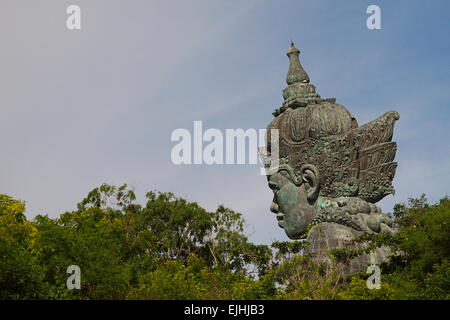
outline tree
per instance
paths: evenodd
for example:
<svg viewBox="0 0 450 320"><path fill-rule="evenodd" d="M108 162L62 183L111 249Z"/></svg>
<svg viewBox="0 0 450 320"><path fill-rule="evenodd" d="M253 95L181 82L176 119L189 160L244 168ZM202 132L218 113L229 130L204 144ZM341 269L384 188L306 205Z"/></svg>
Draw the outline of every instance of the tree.
<svg viewBox="0 0 450 320"><path fill-rule="evenodd" d="M395 235L388 235L382 234L363 238L369 243L368 250L377 246L386 245L390 246L397 254L392 256L389 262L381 265L382 277L381 290L377 292L367 289L364 281L367 275L361 274L354 277L342 296L346 298L356 298L360 296L370 299L450 299L450 270L449 266L450 240L450 201L448 197L444 197L438 204L429 205L424 194L419 199L410 198L407 204L398 204L394 206L395 221L399 229L399 233Z"/></svg>
<svg viewBox="0 0 450 320"><path fill-rule="evenodd" d="M24 214L25 208L25 204L6 195L0 194L0 299L37 299L46 297L45 286L42 281L43 277L43 271L39 264L35 254L36 250L35 243L38 231L33 223L27 221Z"/></svg>
<svg viewBox="0 0 450 320"><path fill-rule="evenodd" d="M245 220L241 214L221 205L213 212L208 212L197 204L175 196L171 193L149 192L144 206L137 204L133 190L124 185L118 187L105 184L89 192L80 202L75 211L63 213L57 218L39 215L32 221L26 220L24 203L0 193L0 299L281 299L450 299L450 281L449 244L450 240L450 202L447 196L437 204L429 206L424 195L405 204L395 205L393 214L399 230L398 234L365 235L358 240L369 244L365 250L330 250L329 255L334 267L331 271L314 261L313 255L309 253L307 241L274 242L271 246L251 243L244 233ZM346 278L339 273L337 261L383 246L389 246L397 253L386 263L381 265L381 290L368 290L366 282L368 275L363 271ZM68 265L78 265L81 271L81 289L68 289L66 283L69 276L66 272Z"/></svg>

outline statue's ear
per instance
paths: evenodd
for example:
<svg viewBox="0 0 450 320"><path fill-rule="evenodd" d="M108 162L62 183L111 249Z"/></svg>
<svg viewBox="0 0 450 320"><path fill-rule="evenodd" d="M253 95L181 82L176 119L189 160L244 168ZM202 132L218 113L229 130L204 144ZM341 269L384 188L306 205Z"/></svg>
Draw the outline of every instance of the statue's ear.
<svg viewBox="0 0 450 320"><path fill-rule="evenodd" d="M311 204L315 202L319 195L320 189L320 178L319 173L317 169L314 165L310 164L306 164L301 167L300 172L303 182L305 185L305 189L307 192L307 199Z"/></svg>

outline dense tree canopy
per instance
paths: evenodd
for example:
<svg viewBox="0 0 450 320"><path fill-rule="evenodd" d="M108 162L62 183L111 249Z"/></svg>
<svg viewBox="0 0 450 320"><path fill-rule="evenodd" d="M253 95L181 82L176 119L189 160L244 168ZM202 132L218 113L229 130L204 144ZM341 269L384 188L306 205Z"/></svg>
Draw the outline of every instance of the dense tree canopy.
<svg viewBox="0 0 450 320"><path fill-rule="evenodd" d="M207 211L194 202L189 202L170 193L147 192L145 205L137 205L134 192L125 185L117 187L104 184L90 192L77 206L77 210L64 213L54 219L40 215L30 221L25 218L25 204L6 195L0 195L0 299L450 299L449 237L450 233L450 203L447 196L435 205L428 205L424 196L418 199L410 199L408 205L396 205L393 214L400 231L398 235L388 236L364 237L358 240L369 243L368 249L381 245L388 245L399 254L382 266L382 282L380 290L369 290L366 284L367 274L363 272L344 277L336 267L331 272L322 265L315 264L312 256L303 252L308 245L306 241L275 242L270 245L252 244L244 234L244 220L241 214L220 205L214 213ZM66 282L69 276L66 268L71 265L78 265L81 271L81 289L68 289ZM331 260L340 259L346 254L330 251Z"/></svg>

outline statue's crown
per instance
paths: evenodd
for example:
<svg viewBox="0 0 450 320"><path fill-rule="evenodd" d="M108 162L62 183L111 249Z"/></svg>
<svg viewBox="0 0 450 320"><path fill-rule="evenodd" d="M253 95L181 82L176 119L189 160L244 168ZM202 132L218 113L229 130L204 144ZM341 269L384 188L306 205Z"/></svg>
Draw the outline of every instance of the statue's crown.
<svg viewBox="0 0 450 320"><path fill-rule="evenodd" d="M321 195L334 197L345 196L357 196L369 202L376 202L394 191L392 183L397 163L393 162L396 151L396 142L391 142L395 121L399 119L399 114L394 111L387 112L381 117L360 127L352 114L342 105L335 103L335 99L322 99L315 91L315 87L309 83L310 79L300 63L299 58L300 51L293 44L287 53L290 62L289 69L286 79L288 86L283 90L284 102L282 106L273 113L275 118L268 126L266 141L270 142L270 136L271 129L279 129L279 149L280 163L284 163L292 168L293 172L297 172L300 167L305 164L313 164L318 168L321 179ZM270 153L270 143L268 149Z"/></svg>

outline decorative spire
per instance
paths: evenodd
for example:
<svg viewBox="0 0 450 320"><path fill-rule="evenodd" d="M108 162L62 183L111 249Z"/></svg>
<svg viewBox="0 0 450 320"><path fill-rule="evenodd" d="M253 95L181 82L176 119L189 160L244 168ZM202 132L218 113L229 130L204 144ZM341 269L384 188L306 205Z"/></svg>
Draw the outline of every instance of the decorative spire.
<svg viewBox="0 0 450 320"><path fill-rule="evenodd" d="M300 63L299 58L300 51L295 47L293 42L291 40L291 48L288 50L287 55L290 61L289 69L286 77L286 81L288 85L283 91L283 96L284 100L282 107L276 110L272 115L276 116L282 113L289 108L305 107L309 104L316 104L326 100L332 103L336 102L334 98L322 99L319 94L315 90L315 86L309 83L310 79Z"/></svg>
<svg viewBox="0 0 450 320"><path fill-rule="evenodd" d="M288 85L299 82L302 83L309 83L310 81L309 77L303 68L300 62L299 57L300 51L295 47L293 42L291 42L291 48L288 50L287 55L290 61L289 70L286 77L286 81Z"/></svg>

